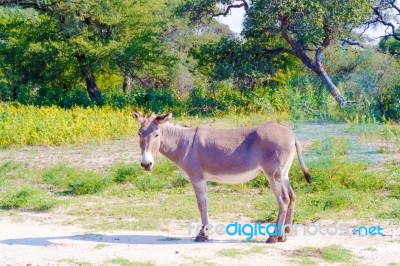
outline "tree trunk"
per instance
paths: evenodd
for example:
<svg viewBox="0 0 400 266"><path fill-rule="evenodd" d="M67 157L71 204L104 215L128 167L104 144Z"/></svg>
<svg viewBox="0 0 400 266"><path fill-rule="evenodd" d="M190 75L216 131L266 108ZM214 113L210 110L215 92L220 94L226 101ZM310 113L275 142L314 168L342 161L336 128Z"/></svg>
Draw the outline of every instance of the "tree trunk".
<svg viewBox="0 0 400 266"><path fill-rule="evenodd" d="M312 60L302 48L299 44L294 41L290 35L285 31L282 35L286 41L291 47L293 50L293 54L301 60L305 66L306 66L319 76L323 83L325 85L329 92L334 98L341 107L347 104L347 102L341 95L338 89L332 81L322 65L321 58L324 47L320 47L316 52L315 61ZM329 45L329 39L326 45Z"/></svg>
<svg viewBox="0 0 400 266"><path fill-rule="evenodd" d="M127 71L125 71L123 84L123 88L122 88L124 93L125 93L130 90L132 89L132 78L130 73L127 69Z"/></svg>
<svg viewBox="0 0 400 266"><path fill-rule="evenodd" d="M102 96L101 92L96 83L95 79L91 70L85 59L85 55L80 55L76 56L81 68L82 74L85 78L86 86L88 94L92 101L94 101L97 105L101 105L103 103L102 100Z"/></svg>
<svg viewBox="0 0 400 266"><path fill-rule="evenodd" d="M328 90L331 95L332 95L339 105L343 106L347 104L346 100L344 99L340 93L340 92L336 86L332 81L329 76L324 69L321 66L316 69L312 69L319 77Z"/></svg>
<svg viewBox="0 0 400 266"><path fill-rule="evenodd" d="M12 99L13 101L17 101L18 99L18 86L14 84L13 83L11 87L12 91Z"/></svg>
<svg viewBox="0 0 400 266"><path fill-rule="evenodd" d="M85 80L86 82L87 91L90 97L97 105L101 105L102 103L102 97L101 92L97 85L94 77L92 73L89 68L86 68Z"/></svg>

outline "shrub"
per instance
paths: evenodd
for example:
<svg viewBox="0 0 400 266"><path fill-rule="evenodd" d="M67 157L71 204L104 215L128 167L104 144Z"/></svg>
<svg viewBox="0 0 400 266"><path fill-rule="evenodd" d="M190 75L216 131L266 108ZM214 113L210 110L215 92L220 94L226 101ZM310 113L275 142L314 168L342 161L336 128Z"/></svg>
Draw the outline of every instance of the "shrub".
<svg viewBox="0 0 400 266"><path fill-rule="evenodd" d="M112 176L113 180L114 181L118 183L128 182L132 182L135 178L141 175L143 175L143 171L145 171L137 164L133 165L121 163L121 164L116 165L112 170L113 172Z"/></svg>
<svg viewBox="0 0 400 266"><path fill-rule="evenodd" d="M187 185L188 182L183 178L180 172L178 172L176 166L170 162L166 160L156 161L156 167L150 172L145 171L137 164L132 165L130 164L118 164L111 169L113 180L118 183L128 182L134 185L135 189L142 191L159 191L177 188L181 188Z"/></svg>
<svg viewBox="0 0 400 266"><path fill-rule="evenodd" d="M46 192L42 190L31 188L25 187L20 189L8 191L3 194L4 195L0 194L0 208L5 209L13 209L20 208L28 210L39 211L44 211L50 209L56 205L56 200L50 195Z"/></svg>
<svg viewBox="0 0 400 266"><path fill-rule="evenodd" d="M54 185L54 186L63 190L62 193L67 194L79 195L92 194L97 192L105 188L110 182L109 178L98 173L91 171L86 171L61 165L62 166L56 166L45 171L43 175L43 179L46 183Z"/></svg>

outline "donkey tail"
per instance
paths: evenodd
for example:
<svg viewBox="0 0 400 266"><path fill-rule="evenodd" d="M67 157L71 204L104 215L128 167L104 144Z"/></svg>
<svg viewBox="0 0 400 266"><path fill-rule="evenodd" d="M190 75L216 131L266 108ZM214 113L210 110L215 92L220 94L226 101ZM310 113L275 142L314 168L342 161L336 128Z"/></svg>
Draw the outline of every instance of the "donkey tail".
<svg viewBox="0 0 400 266"><path fill-rule="evenodd" d="M298 156L299 162L303 173L308 183L311 183L312 181L312 179L308 169L306 166L302 156L301 147L301 146L298 140L296 139L295 138L295 143L296 149Z"/></svg>

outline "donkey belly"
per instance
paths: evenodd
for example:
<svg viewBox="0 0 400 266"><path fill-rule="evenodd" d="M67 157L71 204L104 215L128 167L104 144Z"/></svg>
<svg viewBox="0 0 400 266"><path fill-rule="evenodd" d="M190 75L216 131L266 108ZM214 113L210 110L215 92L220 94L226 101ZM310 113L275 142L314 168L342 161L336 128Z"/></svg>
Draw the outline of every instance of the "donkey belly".
<svg viewBox="0 0 400 266"><path fill-rule="evenodd" d="M232 174L233 173L227 174L213 174L206 172L204 172L204 177L206 181L219 182L219 183L234 184L243 183L255 178L256 177L257 177L259 173L260 175L261 169L257 168L251 170L243 172Z"/></svg>

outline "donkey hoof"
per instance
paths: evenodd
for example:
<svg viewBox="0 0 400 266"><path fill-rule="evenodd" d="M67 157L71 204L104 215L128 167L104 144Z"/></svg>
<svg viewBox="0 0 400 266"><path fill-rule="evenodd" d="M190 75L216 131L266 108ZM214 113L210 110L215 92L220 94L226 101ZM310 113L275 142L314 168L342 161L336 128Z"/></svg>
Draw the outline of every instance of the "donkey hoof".
<svg viewBox="0 0 400 266"><path fill-rule="evenodd" d="M286 242L287 238L285 237L278 237L278 242Z"/></svg>
<svg viewBox="0 0 400 266"><path fill-rule="evenodd" d="M266 243L269 244L273 244L278 242L278 238L276 237L271 236L267 239Z"/></svg>
<svg viewBox="0 0 400 266"><path fill-rule="evenodd" d="M208 240L208 236L202 235L197 235L194 241L197 242L204 242Z"/></svg>

